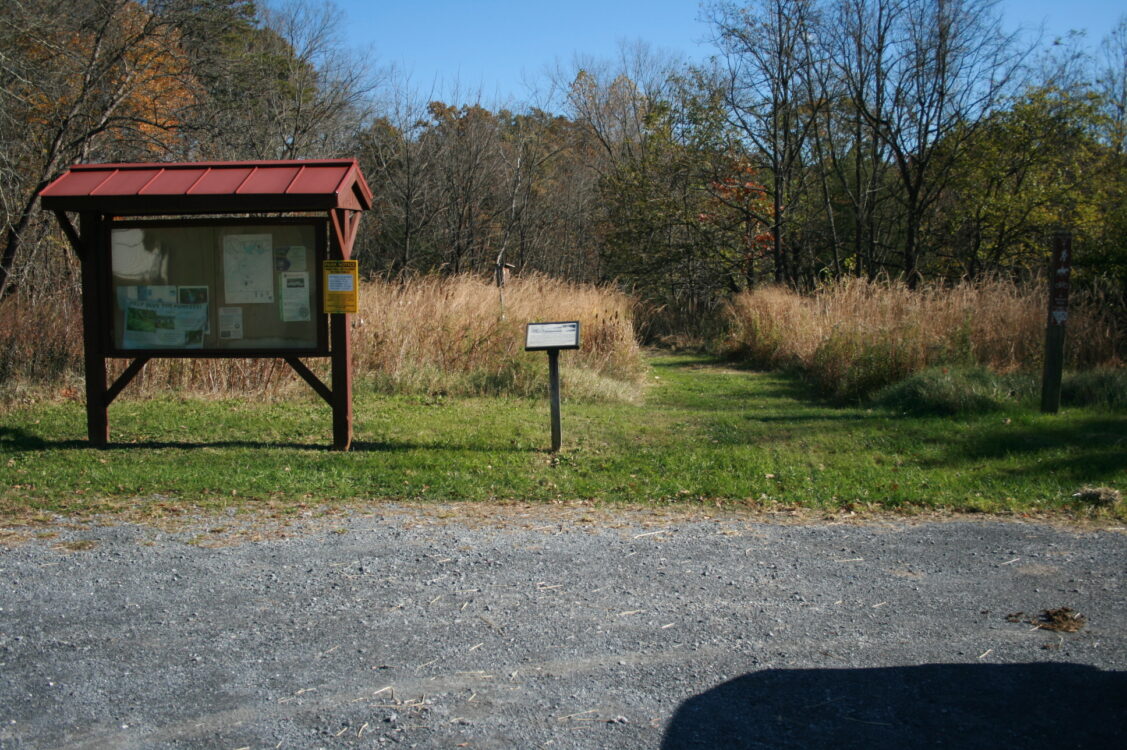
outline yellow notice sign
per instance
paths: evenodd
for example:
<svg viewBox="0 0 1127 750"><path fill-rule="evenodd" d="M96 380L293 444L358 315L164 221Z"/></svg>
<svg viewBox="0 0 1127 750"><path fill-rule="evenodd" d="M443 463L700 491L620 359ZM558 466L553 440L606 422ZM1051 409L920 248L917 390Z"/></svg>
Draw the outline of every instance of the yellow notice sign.
<svg viewBox="0 0 1127 750"><path fill-rule="evenodd" d="M353 260L339 261L327 261L323 262L324 308L324 313L358 313L358 261Z"/></svg>

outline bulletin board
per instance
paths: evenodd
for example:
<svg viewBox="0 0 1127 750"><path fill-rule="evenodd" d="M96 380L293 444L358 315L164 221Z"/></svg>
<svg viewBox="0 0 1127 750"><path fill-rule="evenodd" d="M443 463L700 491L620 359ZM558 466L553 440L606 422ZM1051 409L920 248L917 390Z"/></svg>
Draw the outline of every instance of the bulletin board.
<svg viewBox="0 0 1127 750"><path fill-rule="evenodd" d="M110 256L105 301L108 311L110 356L269 356L328 355L326 316L322 313L321 266L326 257L327 223L319 219L251 219L247 220L169 221L117 221L108 223Z"/></svg>

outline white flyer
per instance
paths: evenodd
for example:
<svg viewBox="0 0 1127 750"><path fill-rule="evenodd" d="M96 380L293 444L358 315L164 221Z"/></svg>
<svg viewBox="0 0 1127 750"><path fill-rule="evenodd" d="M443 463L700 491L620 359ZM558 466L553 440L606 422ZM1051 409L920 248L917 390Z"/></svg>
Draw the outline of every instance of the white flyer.
<svg viewBox="0 0 1127 750"><path fill-rule="evenodd" d="M241 307L218 307L218 316L219 338L223 340L243 339L243 315Z"/></svg>
<svg viewBox="0 0 1127 750"><path fill-rule="evenodd" d="M328 273L327 289L331 292L350 292L354 291L353 275L350 273Z"/></svg>
<svg viewBox="0 0 1127 750"><path fill-rule="evenodd" d="M231 234L223 237L223 264L225 299L226 304L274 303L274 257L272 249L272 236L268 234Z"/></svg>
<svg viewBox="0 0 1127 750"><path fill-rule="evenodd" d="M311 320L309 277L308 272L285 272L280 275L281 297L281 321L286 322L302 322Z"/></svg>

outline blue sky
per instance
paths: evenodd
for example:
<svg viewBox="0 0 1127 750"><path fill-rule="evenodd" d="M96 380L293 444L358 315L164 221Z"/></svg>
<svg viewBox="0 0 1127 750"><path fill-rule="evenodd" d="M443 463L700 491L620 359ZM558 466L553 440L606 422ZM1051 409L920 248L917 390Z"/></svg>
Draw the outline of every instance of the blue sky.
<svg viewBox="0 0 1127 750"><path fill-rule="evenodd" d="M689 60L704 59L713 51L708 42L710 28L701 20L698 0L404 0L333 0L345 15L349 46L371 49L380 65L394 64L400 72L410 74L410 85L424 95L433 90L436 99L448 94L456 83L462 100L479 96L487 104L526 101L531 93L526 82L544 83L546 71L558 62L567 67L577 54L601 58L614 58L619 41L643 40L656 48L677 52ZM1002 0L999 6L1007 28L1044 26L1049 37L1064 35L1071 29L1086 30L1089 42L1095 46L1127 10L1122 0Z"/></svg>

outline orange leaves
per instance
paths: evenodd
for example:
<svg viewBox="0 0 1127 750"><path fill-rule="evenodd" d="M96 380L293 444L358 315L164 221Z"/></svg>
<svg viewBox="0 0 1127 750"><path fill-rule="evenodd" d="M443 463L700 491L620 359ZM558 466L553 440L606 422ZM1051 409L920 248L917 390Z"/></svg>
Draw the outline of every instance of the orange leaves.
<svg viewBox="0 0 1127 750"><path fill-rule="evenodd" d="M171 144L178 121L177 113L193 102L189 61L181 46L178 31L154 18L148 11L134 3L130 2L123 5L119 14L123 35L123 55L113 80L125 94L121 106L123 114L144 138L148 151L158 151Z"/></svg>
<svg viewBox="0 0 1127 750"><path fill-rule="evenodd" d="M80 144L107 137L131 141L130 150L160 151L170 145L179 121L178 112L194 101L189 63L174 27L131 0L98 7L90 16L60 17L41 10L19 18L20 33L15 36L15 50L22 73L9 93L22 109L17 116L30 127L29 137L44 144Z"/></svg>
<svg viewBox="0 0 1127 750"><path fill-rule="evenodd" d="M773 246L773 235L767 225L773 215L773 205L766 188L759 180L756 168L748 160L732 158L726 165L726 172L709 183L710 199L707 206L708 210L699 213L698 220L703 223L737 232L740 236L740 241L751 258Z"/></svg>

